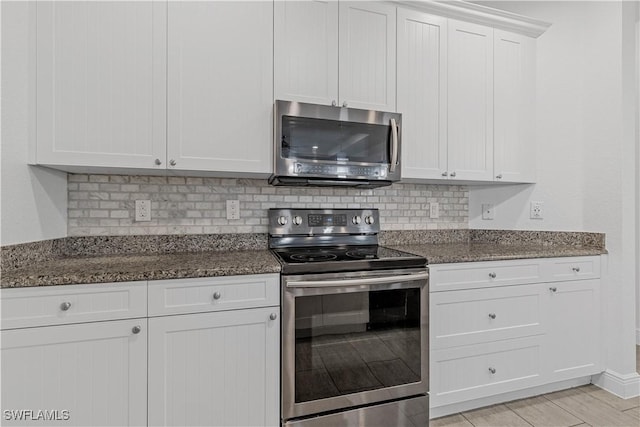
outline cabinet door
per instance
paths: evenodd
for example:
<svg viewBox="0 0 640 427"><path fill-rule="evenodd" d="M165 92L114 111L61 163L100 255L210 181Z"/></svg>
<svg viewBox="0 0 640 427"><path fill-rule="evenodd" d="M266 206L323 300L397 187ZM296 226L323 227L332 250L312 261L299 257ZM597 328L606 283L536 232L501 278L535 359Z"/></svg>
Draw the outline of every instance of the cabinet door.
<svg viewBox="0 0 640 427"><path fill-rule="evenodd" d="M535 178L535 119L534 115L535 95L535 40L528 37L494 29L494 123L495 177L497 181L516 182L533 182Z"/></svg>
<svg viewBox="0 0 640 427"><path fill-rule="evenodd" d="M447 73L446 69L447 47L447 19L440 17L432 16L424 13L402 9L398 9L398 18L397 109L402 115L402 172L403 178L427 179L442 178L442 173L447 170Z"/></svg>
<svg viewBox="0 0 640 427"><path fill-rule="evenodd" d="M164 168L166 137L166 3L156 2L37 2L37 124L36 163L52 165L135 168Z"/></svg>
<svg viewBox="0 0 640 427"><path fill-rule="evenodd" d="M161 317L149 319L149 426L275 426L279 424L279 319L270 320L272 314L280 315L278 306L264 308Z"/></svg>
<svg viewBox="0 0 640 427"><path fill-rule="evenodd" d="M340 2L339 21L339 92L340 104L346 103L349 107L387 111L396 111L396 8L390 4L374 2Z"/></svg>
<svg viewBox="0 0 640 427"><path fill-rule="evenodd" d="M275 98L279 99L329 105L338 101L338 1L305 0L303 1L276 1L274 5L274 59L274 70Z"/></svg>
<svg viewBox="0 0 640 427"><path fill-rule="evenodd" d="M24 421L7 420L5 411L34 410L58 411L48 415L64 419L66 410L67 420L59 422L71 426L109 426L146 425L147 379L147 345L146 318L132 320L100 322L2 331L0 335L2 344L1 359L3 425L44 425L42 419L28 423ZM132 329L140 325L140 331L136 334Z"/></svg>
<svg viewBox="0 0 640 427"><path fill-rule="evenodd" d="M600 344L600 283L598 279L591 280L551 283L543 285L549 298L547 306L549 311L548 344L546 350L548 367L551 372L551 381L557 381L594 374L601 371Z"/></svg>
<svg viewBox="0 0 640 427"><path fill-rule="evenodd" d="M217 1L213 2L168 2L168 131L167 154L170 169L267 174L271 171L273 80L273 2L244 2Z"/></svg>
<svg viewBox="0 0 640 427"><path fill-rule="evenodd" d="M449 20L448 41L448 124L448 154L449 176L454 179L475 180L493 180L493 29L472 23Z"/></svg>

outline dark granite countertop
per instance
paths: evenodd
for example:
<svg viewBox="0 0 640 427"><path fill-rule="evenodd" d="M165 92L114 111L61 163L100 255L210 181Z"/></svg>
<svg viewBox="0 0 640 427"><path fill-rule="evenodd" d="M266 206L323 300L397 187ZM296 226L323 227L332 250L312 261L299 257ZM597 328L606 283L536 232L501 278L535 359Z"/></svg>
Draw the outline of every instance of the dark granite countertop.
<svg viewBox="0 0 640 427"><path fill-rule="evenodd" d="M461 242L457 243L441 243L398 245L388 246L394 249L419 255L426 257L429 264L437 264L463 262L508 260L513 259L566 257L573 256L586 256L606 254L606 249L597 247L585 246L561 245L480 243L480 242Z"/></svg>
<svg viewBox="0 0 640 427"><path fill-rule="evenodd" d="M76 284L102 283L132 281L189 278L270 273L280 273L280 264L268 250L242 250L238 251L210 251L167 254L142 254L108 255L85 257L64 257L2 272L1 283L2 288Z"/></svg>

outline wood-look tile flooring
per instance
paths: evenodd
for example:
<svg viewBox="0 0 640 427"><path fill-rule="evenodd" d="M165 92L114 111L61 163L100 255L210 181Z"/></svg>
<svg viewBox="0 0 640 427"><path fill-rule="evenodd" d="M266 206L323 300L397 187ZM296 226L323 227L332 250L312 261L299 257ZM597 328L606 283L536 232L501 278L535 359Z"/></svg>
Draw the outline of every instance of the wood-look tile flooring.
<svg viewBox="0 0 640 427"><path fill-rule="evenodd" d="M460 413L430 421L429 427L511 427L524 426L547 427L589 427L640 427L640 397L628 399L622 399L593 385L587 385L566 390ZM637 370L640 374L640 345L636 352Z"/></svg>

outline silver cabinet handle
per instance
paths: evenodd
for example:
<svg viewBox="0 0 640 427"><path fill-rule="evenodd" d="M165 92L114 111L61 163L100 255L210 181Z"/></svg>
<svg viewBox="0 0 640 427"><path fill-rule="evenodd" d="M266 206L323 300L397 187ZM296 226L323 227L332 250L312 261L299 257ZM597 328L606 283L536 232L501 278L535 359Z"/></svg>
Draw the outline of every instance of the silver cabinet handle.
<svg viewBox="0 0 640 427"><path fill-rule="evenodd" d="M395 172L397 162L398 152L398 131L396 121L394 118L390 118L391 134L391 157L389 171L391 173Z"/></svg>
<svg viewBox="0 0 640 427"><path fill-rule="evenodd" d="M344 101L342 105L342 107L347 107L348 105L346 101Z"/></svg>
<svg viewBox="0 0 640 427"><path fill-rule="evenodd" d="M276 320L278 316L276 313L271 313L269 317L271 321L272 320Z"/></svg>
<svg viewBox="0 0 640 427"><path fill-rule="evenodd" d="M214 300L219 300L221 297L221 293L219 292L214 292L213 297Z"/></svg>
<svg viewBox="0 0 640 427"><path fill-rule="evenodd" d="M496 319L496 314L494 313L489 313L489 318L494 319Z"/></svg>
<svg viewBox="0 0 640 427"><path fill-rule="evenodd" d="M448 172L446 171L442 173L443 178L444 177L447 177L448 176Z"/></svg>
<svg viewBox="0 0 640 427"><path fill-rule="evenodd" d="M132 333L135 334L139 334L141 331L141 327L138 325L137 325L132 328Z"/></svg>
<svg viewBox="0 0 640 427"><path fill-rule="evenodd" d="M549 290L553 292L557 292L557 287L550 287Z"/></svg>
<svg viewBox="0 0 640 427"><path fill-rule="evenodd" d="M495 272L491 272L490 274L489 272L489 277L493 279L495 279L497 276Z"/></svg>
<svg viewBox="0 0 640 427"><path fill-rule="evenodd" d="M169 163L171 166L175 166L176 165L176 161L173 159L171 159Z"/></svg>
<svg viewBox="0 0 640 427"><path fill-rule="evenodd" d="M155 164L157 165L161 165L162 163L162 161L161 160L157 158L156 160L155 158Z"/></svg>
<svg viewBox="0 0 640 427"><path fill-rule="evenodd" d="M455 171L451 173L450 176L451 177L456 177L456 172Z"/></svg>
<svg viewBox="0 0 640 427"><path fill-rule="evenodd" d="M496 176L496 179L502 179L502 174L500 174Z"/></svg>
<svg viewBox="0 0 640 427"><path fill-rule="evenodd" d="M71 302L64 302L60 305L60 308L62 311L66 311L70 309L71 307Z"/></svg>
<svg viewBox="0 0 640 427"><path fill-rule="evenodd" d="M330 105L335 106L337 105L337 104L336 100L332 100L332 104Z"/></svg>
<svg viewBox="0 0 640 427"><path fill-rule="evenodd" d="M578 267L573 267L572 270L577 273L580 272L580 268Z"/></svg>
<svg viewBox="0 0 640 427"><path fill-rule="evenodd" d="M496 369L492 367L489 367L488 369L491 374L495 374L496 373Z"/></svg>

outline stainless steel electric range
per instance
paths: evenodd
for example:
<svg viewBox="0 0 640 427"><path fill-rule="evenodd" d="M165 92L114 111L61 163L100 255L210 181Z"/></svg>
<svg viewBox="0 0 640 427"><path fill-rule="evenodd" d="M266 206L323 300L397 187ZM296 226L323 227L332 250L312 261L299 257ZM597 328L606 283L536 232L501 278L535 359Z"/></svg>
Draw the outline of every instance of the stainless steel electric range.
<svg viewBox="0 0 640 427"><path fill-rule="evenodd" d="M344 209L322 210L270 209L269 214L269 246L282 265L282 287L281 380L282 384L281 415L282 425L304 427L333 426L413 426L412 417L418 413L428 411L428 274L426 258L378 246L379 214L377 209Z"/></svg>

